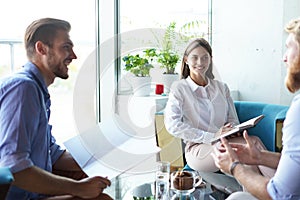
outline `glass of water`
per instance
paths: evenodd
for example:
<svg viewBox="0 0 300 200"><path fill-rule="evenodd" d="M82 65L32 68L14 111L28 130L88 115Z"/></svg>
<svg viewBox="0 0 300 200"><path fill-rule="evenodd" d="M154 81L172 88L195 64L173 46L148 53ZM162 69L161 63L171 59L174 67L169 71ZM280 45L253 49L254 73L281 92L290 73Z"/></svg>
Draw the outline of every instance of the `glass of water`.
<svg viewBox="0 0 300 200"><path fill-rule="evenodd" d="M170 170L170 163L165 161L159 161L161 162L157 162L157 169L155 177L155 199L158 200L168 200L169 198L169 190L170 184L169 186Z"/></svg>

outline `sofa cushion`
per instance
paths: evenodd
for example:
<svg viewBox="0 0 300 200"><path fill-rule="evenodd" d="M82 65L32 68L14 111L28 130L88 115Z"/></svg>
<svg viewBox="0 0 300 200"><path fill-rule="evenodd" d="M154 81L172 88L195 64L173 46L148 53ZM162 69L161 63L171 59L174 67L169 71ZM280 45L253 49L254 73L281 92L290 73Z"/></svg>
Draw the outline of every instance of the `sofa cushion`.
<svg viewBox="0 0 300 200"><path fill-rule="evenodd" d="M265 145L268 150L272 151L276 151L276 126L278 121L282 121L285 119L286 113L289 107L284 105L270 104L257 102L239 101L235 101L234 103L240 123L262 114L265 116L255 127L248 129L248 133L251 135L255 135L259 137Z"/></svg>

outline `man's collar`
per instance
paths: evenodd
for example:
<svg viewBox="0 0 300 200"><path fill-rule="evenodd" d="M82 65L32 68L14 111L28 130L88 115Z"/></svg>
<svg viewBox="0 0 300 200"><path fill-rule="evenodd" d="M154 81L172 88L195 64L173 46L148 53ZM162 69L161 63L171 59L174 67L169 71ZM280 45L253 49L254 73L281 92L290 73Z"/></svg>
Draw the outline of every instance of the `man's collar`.
<svg viewBox="0 0 300 200"><path fill-rule="evenodd" d="M25 71L29 73L33 76L34 76L34 77L40 86L45 91L43 92L48 93L48 90L46 84L42 75L40 71L37 66L33 63L31 62L27 62L23 67Z"/></svg>

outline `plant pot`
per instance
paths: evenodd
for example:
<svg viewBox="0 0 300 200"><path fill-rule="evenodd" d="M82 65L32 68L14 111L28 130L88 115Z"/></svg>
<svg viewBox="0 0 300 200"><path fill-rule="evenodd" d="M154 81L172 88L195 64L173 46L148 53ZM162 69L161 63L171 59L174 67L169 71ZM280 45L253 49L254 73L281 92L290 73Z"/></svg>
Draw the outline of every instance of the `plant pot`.
<svg viewBox="0 0 300 200"><path fill-rule="evenodd" d="M170 90L170 88L173 82L179 80L179 74L163 74L162 77L162 81L164 85L164 92L165 94L169 94Z"/></svg>
<svg viewBox="0 0 300 200"><path fill-rule="evenodd" d="M130 82L131 82L132 87L134 95L135 96L149 96L151 91L151 80L152 80L150 76L146 77L138 77L134 76L136 77L132 77Z"/></svg>

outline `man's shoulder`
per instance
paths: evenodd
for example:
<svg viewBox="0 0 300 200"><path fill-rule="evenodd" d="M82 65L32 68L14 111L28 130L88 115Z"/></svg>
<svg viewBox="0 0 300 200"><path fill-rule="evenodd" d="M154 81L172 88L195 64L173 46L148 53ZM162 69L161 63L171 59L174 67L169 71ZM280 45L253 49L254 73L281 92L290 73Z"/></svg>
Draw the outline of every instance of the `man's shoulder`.
<svg viewBox="0 0 300 200"><path fill-rule="evenodd" d="M289 111L287 112L292 113L293 113L294 117L295 115L299 117L296 118L300 117L300 94L297 94L293 99L291 104L290 107Z"/></svg>
<svg viewBox="0 0 300 200"><path fill-rule="evenodd" d="M5 77L0 80L0 87L1 89L5 89L19 87L35 87L36 85L35 81L29 76L25 73L19 72L12 75Z"/></svg>

